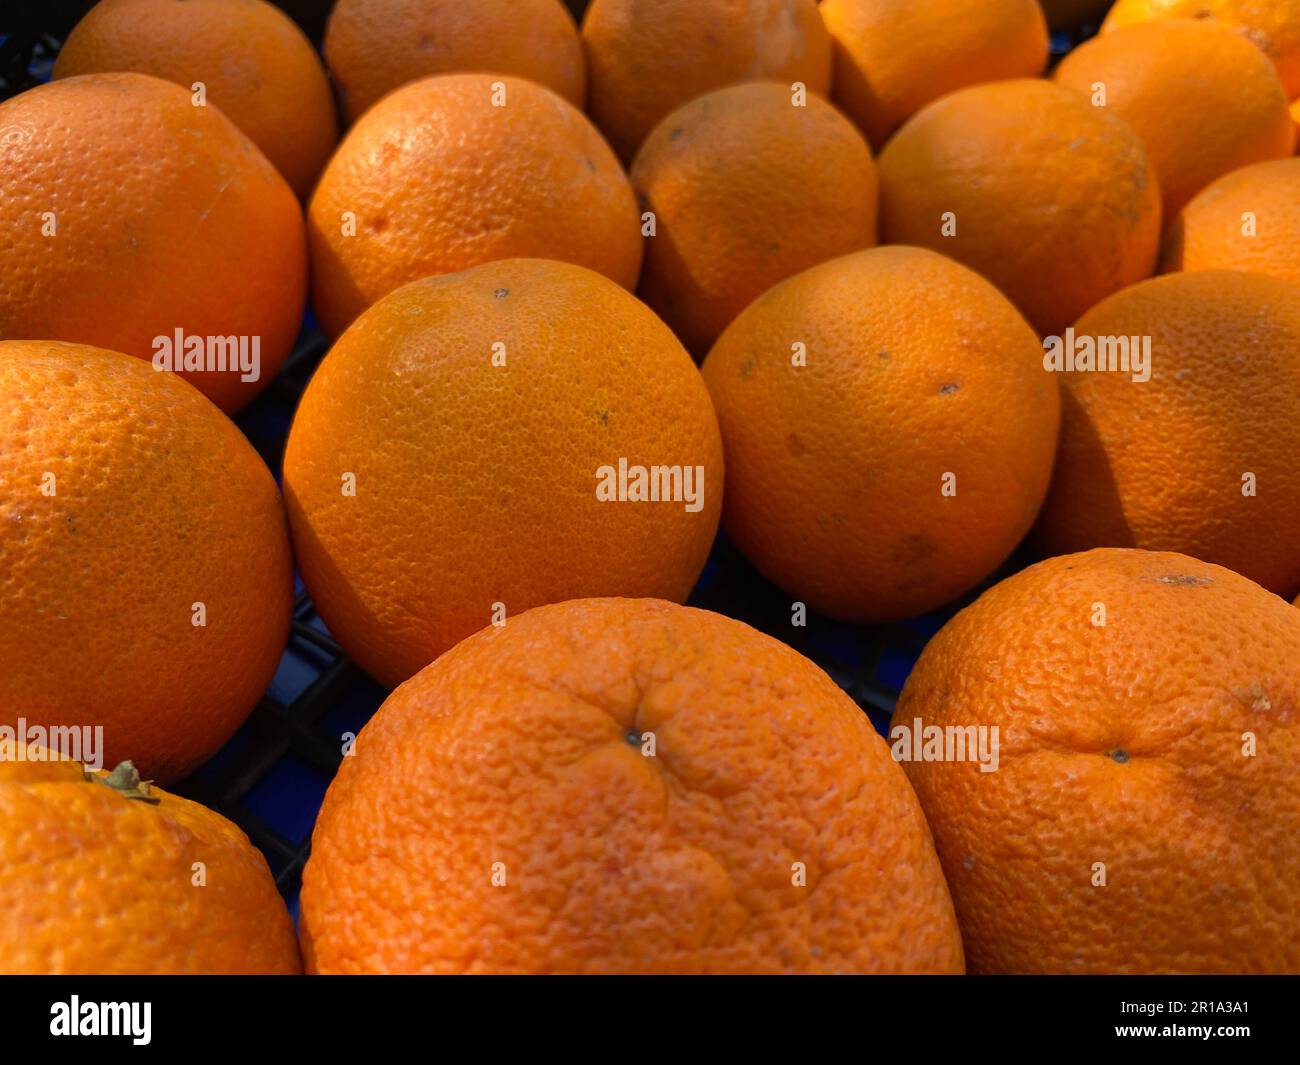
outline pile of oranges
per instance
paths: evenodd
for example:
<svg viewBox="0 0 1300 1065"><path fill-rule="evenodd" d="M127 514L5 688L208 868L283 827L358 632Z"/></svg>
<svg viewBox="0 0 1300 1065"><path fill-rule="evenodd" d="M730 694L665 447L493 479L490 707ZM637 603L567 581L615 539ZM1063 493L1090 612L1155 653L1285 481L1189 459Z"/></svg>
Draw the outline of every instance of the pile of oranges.
<svg viewBox="0 0 1300 1065"><path fill-rule="evenodd" d="M578 23L560 0L336 0L320 51L267 0L100 0L67 37L50 81L0 105L0 972L1283 972L1300 965L1300 579L1300 0L591 0ZM162 789L205 762L242 724L276 669L291 622L295 566L331 634L392 695L347 750L315 827L297 936L262 859L236 826ZM790 601L791 614L876 624L941 609L983 585L1017 549L1036 563L987 589L932 639L903 690L887 742L827 675L784 643L685 602L721 530ZM309 309L332 344L301 397L277 481L230 418L272 381ZM1050 29L1101 29L1052 67ZM70 739L103 735L91 768L67 757Z"/></svg>

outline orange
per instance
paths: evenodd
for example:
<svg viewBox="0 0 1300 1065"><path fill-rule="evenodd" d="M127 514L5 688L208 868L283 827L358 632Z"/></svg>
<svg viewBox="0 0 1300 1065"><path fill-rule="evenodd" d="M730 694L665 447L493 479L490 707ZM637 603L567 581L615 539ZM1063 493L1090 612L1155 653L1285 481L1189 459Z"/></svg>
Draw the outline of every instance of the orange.
<svg viewBox="0 0 1300 1065"><path fill-rule="evenodd" d="M470 637L393 694L363 730L326 796L304 876L302 930L306 967L317 972L544 973L707 973L961 972L962 944L924 820L902 773L860 709L818 668L787 646L727 617L654 600L592 599L541 607Z"/></svg>
<svg viewBox="0 0 1300 1065"><path fill-rule="evenodd" d="M1291 105L1291 113L1296 130L1297 154L1300 154L1300 99L1296 99Z"/></svg>
<svg viewBox="0 0 1300 1065"><path fill-rule="evenodd" d="M880 156L882 241L930 246L979 271L1006 293L1041 333L1057 333L1104 296L1148 276L1154 270L1160 230L1160 194L1151 162L1136 133L1122 120L1064 88L1040 80L1012 80L964 88L925 107L897 133Z"/></svg>
<svg viewBox="0 0 1300 1065"><path fill-rule="evenodd" d="M1133 374L1079 370L1061 375L1066 394L1059 454L1052 489L1040 520L1039 538L1050 554L1062 554L1099 545L1179 551L1232 569L1287 598L1300 591L1300 473L1295 460L1300 444L1300 286L1268 276L1231 271L1169 274L1118 293L1091 310L1074 327L1077 337L1150 338L1150 381L1135 380Z"/></svg>
<svg viewBox="0 0 1300 1065"><path fill-rule="evenodd" d="M630 290L636 286L642 255L641 225L634 194L616 158L584 115L550 91L523 79L464 73L416 81L389 95L353 127L326 169L311 200L308 216L313 306L326 332L335 337L366 307L406 282L503 258L541 256L577 263L603 273Z"/></svg>
<svg viewBox="0 0 1300 1065"><path fill-rule="evenodd" d="M189 92L169 82L132 72L71 77L22 93L0 105L0 230L6 234L5 254L0 259L0 339L53 339L90 344L149 359L184 353L186 344L175 344L176 331L203 344L211 357L193 360L184 375L226 412L240 408L268 383L293 345L300 327L307 280L302 214L290 187L254 144L214 107L193 107ZM225 338L247 351L244 372L231 371Z"/></svg>
<svg viewBox="0 0 1300 1065"><path fill-rule="evenodd" d="M11 974L296 974L301 970L294 928L262 856L235 825L207 808L143 783L128 761L109 774L90 774L77 761L52 759L49 750L5 743L0 754L0 972Z"/></svg>
<svg viewBox="0 0 1300 1065"><path fill-rule="evenodd" d="M817 263L876 243L877 182L870 151L851 123L825 101L811 95L802 106L792 105L789 86L756 82L730 87L700 96L668 116L642 145L629 175L643 209L654 213L657 229L647 245L640 295L671 325L688 349L700 356L739 312L774 283Z"/></svg>
<svg viewBox="0 0 1300 1065"><path fill-rule="evenodd" d="M803 84L812 94L829 95L831 70L830 42L815 0L592 0L581 23L589 70L588 111L623 160L630 160L643 140L665 116L698 95L729 85L758 79Z"/></svg>
<svg viewBox="0 0 1300 1065"><path fill-rule="evenodd" d="M669 331L643 304L604 277L581 267L546 260L510 260L409 284L375 304L337 342L309 384L297 412L284 455L284 484L300 571L328 628L361 666L386 685L396 685L481 626L547 602L599 594L685 599L705 563L718 522L722 496L721 444L708 394L693 363ZM645 500L638 493L653 480L658 498Z"/></svg>
<svg viewBox="0 0 1300 1065"><path fill-rule="evenodd" d="M0 616L0 725L101 726L107 763L131 757L146 776L167 782L182 777L211 755L240 725L271 680L287 638L292 607L292 565L285 518L275 480L239 430L186 382L119 353L58 342L0 342Z"/></svg>
<svg viewBox="0 0 1300 1065"><path fill-rule="evenodd" d="M584 103L586 74L582 46L573 17L559 0L365 0L337 0L326 26L324 51L347 121L351 123L382 97L406 83L437 74L476 71L510 75L542 84L581 109Z"/></svg>
<svg viewBox="0 0 1300 1065"><path fill-rule="evenodd" d="M54 69L54 77L130 70L175 82L190 90L202 82L207 103L215 106L242 130L280 171L299 197L306 196L339 137L333 96L323 67L310 41L282 10L263 0L101 0L73 29L60 51Z"/></svg>
<svg viewBox="0 0 1300 1065"><path fill-rule="evenodd" d="M1300 284L1300 157L1257 163L1221 177L1193 199L1167 229L1161 265L1164 270L1236 269L1269 274Z"/></svg>
<svg viewBox="0 0 1300 1065"><path fill-rule="evenodd" d="M1059 420L1058 384L1043 369L1043 353L1033 332L1008 301L980 276L933 251L887 246L834 260L785 281L758 299L723 334L702 367L722 428L727 470L725 521L728 534L762 572L792 596L831 616L864 622L907 617L946 603L988 576L1027 532L1048 488Z"/></svg>
<svg viewBox="0 0 1300 1065"><path fill-rule="evenodd" d="M976 83L1040 75L1048 60L1048 28L1037 0L892 0L825 0L819 8L833 41L833 97L878 149L895 129L923 106L950 92Z"/></svg>
<svg viewBox="0 0 1300 1065"><path fill-rule="evenodd" d="M1300 95L1300 0L1117 0L1103 24L1103 33L1136 23L1169 16L1218 22L1234 30L1254 43L1273 61L1291 98Z"/></svg>
<svg viewBox="0 0 1300 1065"><path fill-rule="evenodd" d="M1178 19L1164 19L1135 25L1089 40L1064 58L1053 76L1057 83L1086 93L1094 104L1108 108L1132 125L1148 150L1163 194L1163 216L1167 222L1200 190L1222 174L1257 161L1291 156L1295 135L1285 92L1275 70L1266 56L1242 37L1222 25Z"/></svg>
<svg viewBox="0 0 1300 1065"><path fill-rule="evenodd" d="M946 625L926 647L904 688L894 718L896 743L913 750L919 721L922 735L979 736L974 730L998 728L996 772L957 758L907 761L906 769L929 821L952 893L972 972L1231 973L1294 972L1300 967L1300 795L1294 785L1300 746L1299 612L1232 571L1172 553L1104 549L1050 559L1002 581Z"/></svg>

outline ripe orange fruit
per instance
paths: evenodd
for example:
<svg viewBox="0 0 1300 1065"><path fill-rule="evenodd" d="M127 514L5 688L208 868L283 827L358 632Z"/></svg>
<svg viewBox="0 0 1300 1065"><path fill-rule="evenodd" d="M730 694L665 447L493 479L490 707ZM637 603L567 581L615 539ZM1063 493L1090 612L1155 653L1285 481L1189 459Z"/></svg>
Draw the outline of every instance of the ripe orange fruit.
<svg viewBox="0 0 1300 1065"><path fill-rule="evenodd" d="M1292 155L1295 135L1286 95L1271 61L1245 39L1223 25L1179 19L1164 19L1135 25L1089 40L1066 56L1053 74L1057 83L1086 93L1095 105L1108 108L1132 125L1148 150L1163 194L1163 215L1167 222L1198 192L1217 177L1250 163Z"/></svg>
<svg viewBox="0 0 1300 1065"><path fill-rule="evenodd" d="M1254 164L1221 177L1195 197L1171 223L1165 235L1161 269L1168 270L1235 269L1263 273L1300 283L1300 156Z"/></svg>
<svg viewBox="0 0 1300 1065"><path fill-rule="evenodd" d="M1288 598L1300 590L1300 472L1295 461L1300 442L1300 286L1268 276L1229 271L1169 274L1118 293L1089 311L1074 327L1076 336L1150 338L1150 381L1135 381L1132 374L1081 370L1061 375L1066 395L1057 468L1037 533L1052 555L1101 546L1176 550L1229 568Z"/></svg>
<svg viewBox="0 0 1300 1065"><path fill-rule="evenodd" d="M57 342L0 342L0 587L0 725L101 726L107 763L131 757L146 776L166 782L180 778L210 756L241 724L273 676L287 637L292 607L292 561L283 508L272 475L238 429L186 382L119 353Z"/></svg>
<svg viewBox="0 0 1300 1065"><path fill-rule="evenodd" d="M850 255L818 266L779 284L746 309L720 338L702 367L722 428L727 474L725 521L728 534L762 572L791 595L832 616L863 622L907 617L946 603L988 576L1027 532L1047 490L1056 442L1060 400L1036 337L1011 304L984 279L943 256L918 248L886 247Z"/></svg>
<svg viewBox="0 0 1300 1065"><path fill-rule="evenodd" d="M382 97L406 83L439 74L474 71L510 75L542 84L581 109L584 103L586 75L582 46L573 17L560 0L414 0L338 0L329 16L324 41L325 56L337 87L346 120L351 123Z"/></svg>
<svg viewBox="0 0 1300 1065"><path fill-rule="evenodd" d="M833 97L878 149L895 129L926 104L954 90L982 82L1040 75L1048 60L1047 26L1038 0L916 0L825 0L819 7L833 42Z"/></svg>
<svg viewBox="0 0 1300 1065"><path fill-rule="evenodd" d="M1300 612L1229 570L1177 554L1127 550L1098 550L1046 560L999 583L955 618L928 644L906 684L894 716L894 727L953 730L997 727L997 771L985 772L970 761L909 761L905 766L929 821L952 893L972 971L1002 973L1294 972L1300 965L1300 796L1294 786L1300 731L1294 709L1300 702Z"/></svg>
<svg viewBox="0 0 1300 1065"><path fill-rule="evenodd" d="M365 727L326 796L304 876L302 931L306 966L315 972L582 973L961 972L962 944L924 820L903 775L860 710L820 669L785 645L723 616L653 600L593 599L542 607L468 638L393 694Z"/></svg>
<svg viewBox="0 0 1300 1065"><path fill-rule="evenodd" d="M1104 296L1150 275L1155 265L1160 228L1160 195L1152 165L1137 135L1120 119L1066 89L1040 80L1016 80L972 86L944 97L917 113L891 140L879 158L882 242L923 245L939 250L982 273L1006 293L1041 333L1056 333Z"/></svg>
<svg viewBox="0 0 1300 1065"><path fill-rule="evenodd" d="M804 84L811 93L829 94L831 73L831 46L815 0L607 0L593 0L586 10L581 29L589 65L589 114L624 161L630 160L645 137L667 114L701 94L736 83L759 80Z"/></svg>
<svg viewBox="0 0 1300 1065"><path fill-rule="evenodd" d="M1300 99L1296 99L1291 105L1291 113L1295 127L1297 147L1297 154L1300 154Z"/></svg>
<svg viewBox="0 0 1300 1065"><path fill-rule="evenodd" d="M1253 42L1272 59L1291 98L1300 94L1300 0L1116 0L1102 27L1103 32L1116 30L1132 24L1169 16L1218 22L1231 28Z"/></svg>
<svg viewBox="0 0 1300 1065"><path fill-rule="evenodd" d="M49 760L51 751L20 745L0 756L0 972L11 974L297 974L301 968L293 925L263 858L237 826L203 806L142 783L129 761L110 774L90 774L75 760Z"/></svg>
<svg viewBox="0 0 1300 1065"><path fill-rule="evenodd" d="M74 340L149 359L168 354L175 334L204 341L211 359L198 359L184 376L225 411L237 410L266 385L290 350L300 328L306 285L306 259L301 210L290 188L252 142L214 107L194 107L186 89L140 73L117 73L70 78L33 89L0 103L0 230L6 234L6 250L0 261L0 338ZM232 364L223 343L244 338L247 372L212 367ZM253 366L254 337L261 357Z"/></svg>
<svg viewBox="0 0 1300 1065"><path fill-rule="evenodd" d="M323 174L309 206L308 231L312 264L312 303L325 331L336 337L365 308L400 285L433 274L448 273L502 258L544 256L591 267L631 290L636 284L642 256L640 221L634 194L616 158L591 123L577 110L548 90L522 79L479 74L435 77L405 85L373 108L352 128Z"/></svg>
<svg viewBox="0 0 1300 1065"><path fill-rule="evenodd" d="M406 285L374 305L336 343L309 384L297 412L284 455L284 484L300 571L328 628L363 668L392 687L484 624L543 603L598 594L685 599L701 571L715 534L722 497L721 447L715 417L698 370L667 328L642 303L597 273L570 264L512 259ZM634 467L678 467L676 481L656 502L636 498ZM612 471L627 492L600 499Z"/></svg>
<svg viewBox="0 0 1300 1065"><path fill-rule="evenodd" d="M56 78L93 73L133 71L175 82L190 90L200 81L205 87L206 102L216 106L263 151L301 198L306 196L339 137L333 96L323 67L313 46L291 18L271 3L257 0L100 0L72 31L60 51L53 71Z"/></svg>
<svg viewBox="0 0 1300 1065"><path fill-rule="evenodd" d="M688 349L700 356L739 312L773 284L814 264L876 243L877 182L870 151L851 123L825 101L811 95L804 106L793 106L788 85L755 82L726 88L696 98L663 120L639 150L630 177L643 209L655 213L657 230L647 246L639 295L668 322Z"/></svg>

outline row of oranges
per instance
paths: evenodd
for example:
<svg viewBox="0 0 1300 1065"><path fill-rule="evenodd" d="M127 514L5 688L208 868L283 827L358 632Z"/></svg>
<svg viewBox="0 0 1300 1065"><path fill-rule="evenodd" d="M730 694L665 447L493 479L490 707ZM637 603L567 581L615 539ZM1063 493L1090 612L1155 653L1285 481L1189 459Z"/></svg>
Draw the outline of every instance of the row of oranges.
<svg viewBox="0 0 1300 1065"><path fill-rule="evenodd" d="M1300 94L1300 5L1221 3L1215 20L1161 20L1180 0L1120 0L1100 35L1042 80L1048 36L1034 0L894 4L876 0L594 0L580 33L557 3L339 1L325 51L350 127L341 144L321 61L293 26L262 0L104 0L73 33L50 84L0 104L0 221L12 239L0 267L0 607L0 711L9 723L102 725L108 753L167 783L202 763L238 726L272 674L289 625L294 557L321 616L352 658L396 692L351 749L319 820L304 886L303 953L314 971L887 971L1295 968L1299 613L1275 595L1300 592L1300 166L1287 99ZM142 784L130 766L103 778L60 762L0 760L0 849L0 968L295 970L298 945L262 866L214 814ZM855 622L905 617L950 602L989 575L1029 531L1050 560L999 585L943 630L910 679L896 716L898 768L850 700L796 653L724 618L680 608L722 520L742 550L797 602ZM335 343L305 392L285 452L283 506L272 477L227 417L264 388L292 344L310 280L311 307ZM162 884L143 907L105 848L124 842ZM91 875L95 900L70 914L57 899ZM138 935L164 912L174 938ZM115 931L94 941L75 934L86 920ZM971 736L971 760L943 746Z"/></svg>

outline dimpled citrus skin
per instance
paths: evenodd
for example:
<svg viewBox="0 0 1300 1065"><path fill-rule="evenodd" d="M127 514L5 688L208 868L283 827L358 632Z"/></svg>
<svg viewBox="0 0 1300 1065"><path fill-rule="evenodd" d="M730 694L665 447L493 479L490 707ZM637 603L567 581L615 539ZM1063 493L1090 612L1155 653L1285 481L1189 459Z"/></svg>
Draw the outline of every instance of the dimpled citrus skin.
<svg viewBox="0 0 1300 1065"><path fill-rule="evenodd" d="M1092 371L1061 374L1065 398L1060 446L1052 488L1036 533L1042 546L1055 555L1100 546L1175 550L1228 567L1288 598L1300 590L1300 484L1300 359L1300 286L1268 276L1231 271L1168 274L1119 293L1098 305L1075 325L1076 335L1151 337L1151 380L1135 383L1130 374ZM1245 474L1254 474L1255 494L1243 494Z"/></svg>
<svg viewBox="0 0 1300 1065"><path fill-rule="evenodd" d="M326 624L360 665L389 687L407 678L447 648L492 620L497 602L512 616L541 603L603 593L685 599L706 561L721 511L723 480L721 442L707 391L687 353L648 308L608 280L584 268L543 260L510 260L410 284L376 304L337 342L309 384L294 420L285 452L284 483L300 571ZM601 501L596 496L599 468L623 459L631 466L703 466L703 497L694 513L681 501ZM355 497L341 494L343 474L356 474Z"/></svg>
<svg viewBox="0 0 1300 1065"><path fill-rule="evenodd" d="M630 160L645 137L669 113L698 95L733 84L757 80L804 84L810 92L828 96L831 82L831 45L815 0L593 0L585 12L581 30L587 55L589 75L588 112L623 160Z"/></svg>
<svg viewBox="0 0 1300 1065"><path fill-rule="evenodd" d="M1300 95L1300 0L1117 0L1102 26L1103 33L1117 30L1132 24L1167 17L1209 20L1228 26L1253 42L1272 59L1291 97Z"/></svg>
<svg viewBox="0 0 1300 1065"><path fill-rule="evenodd" d="M299 332L307 282L302 213L289 186L253 143L214 107L192 107L187 90L141 73L88 74L40 86L0 103L0 230L6 234L5 254L0 258L0 339L51 339L90 344L150 359L155 353L154 338L182 329L187 336L260 336L260 378L250 383L227 371L189 374L193 384L228 413L244 405L270 381ZM53 213L54 236L42 235Z"/></svg>
<svg viewBox="0 0 1300 1065"><path fill-rule="evenodd" d="M152 787L147 790L157 803L128 798L111 788L87 779L79 762L27 760L49 753L19 747L20 759L0 761L0 971L6 974L297 974L301 966L294 928L262 855L236 826L206 807ZM203 863L204 885L196 885L194 863Z"/></svg>
<svg viewBox="0 0 1300 1065"><path fill-rule="evenodd" d="M387 93L409 82L437 74L471 71L507 74L542 84L581 109L586 89L585 59L574 18L560 0L397 0L338 0L330 13L324 40L324 54L337 86L343 111L350 124Z"/></svg>
<svg viewBox="0 0 1300 1065"><path fill-rule="evenodd" d="M1138 132L1152 161L1163 196L1163 216L1167 222L1199 191L1222 174L1258 161L1292 156L1295 135L1286 94L1272 64L1259 50L1226 26L1180 19L1165 19L1136 25L1092 39L1065 56L1053 75L1056 82L1092 97L1098 84L1105 87L1105 106L1126 121Z"/></svg>
<svg viewBox="0 0 1300 1065"><path fill-rule="evenodd" d="M1154 270L1160 229L1160 194L1150 159L1130 126L1067 89L1039 80L1016 80L980 85L957 91L927 106L904 125L879 156L882 242L929 246L977 270L1003 290L1041 333L1057 333L1101 298L1149 275ZM955 216L955 236L942 235L949 214Z"/></svg>
<svg viewBox="0 0 1300 1065"><path fill-rule="evenodd" d="M1295 972L1300 966L1300 795L1293 782L1300 751L1300 611L1229 570L1176 554L1110 549L1049 559L1001 582L947 624L927 646L902 690L894 725L998 726L998 769L987 773L970 761L911 761L904 764L929 821L954 899L972 972L1104 973L1189 972ZM1242 754L1249 733L1257 745L1254 758ZM1106 886L1093 884L1103 862Z"/></svg>
<svg viewBox="0 0 1300 1065"><path fill-rule="evenodd" d="M727 533L763 573L793 596L830 616L863 622L908 617L948 602L983 579L1009 554L1031 525L1049 485L1060 405L1056 381L1042 369L1042 350L1031 329L1003 296L971 270L926 249L887 247L856 253L813 268L778 285L745 310L720 338L702 367L722 428L728 482L724 506ZM791 365L794 344L804 345L807 365ZM956 494L942 494L946 474L954 474Z"/></svg>
<svg viewBox="0 0 1300 1065"><path fill-rule="evenodd" d="M642 207L656 215L656 235L648 241L639 294L674 330L687 348L701 357L735 316L773 284L814 264L876 243L877 181L869 148L850 122L825 101L809 95L804 106L793 106L789 85L756 82L730 87L697 98L665 118L641 147L629 175Z"/></svg>
<svg viewBox="0 0 1300 1065"><path fill-rule="evenodd" d="M56 342L0 341L0 662L0 724L102 726L107 762L131 758L145 776L165 782L181 778L218 749L244 720L270 681L286 641L292 607L292 563L286 522L275 481L236 426L183 380L118 353ZM204 604L206 626L193 625L194 603Z"/></svg>
<svg viewBox="0 0 1300 1065"><path fill-rule="evenodd" d="M470 637L395 692L365 727L326 796L304 876L302 932L306 967L317 972L582 973L961 972L961 940L923 818L903 774L861 711L820 669L788 647L732 619L655 600L593 599L539 608Z"/></svg>
<svg viewBox="0 0 1300 1065"><path fill-rule="evenodd" d="M819 7L833 42L833 98L857 124L877 149L900 124L926 104L954 90L982 82L1040 75L1048 60L1048 30L1037 0L892 0L826 0Z"/></svg>
<svg viewBox="0 0 1300 1065"><path fill-rule="evenodd" d="M1257 163L1221 177L1195 197L1166 229L1161 265L1163 271L1225 269L1264 273L1300 284L1300 157ZM1254 215L1252 227L1247 228L1246 214Z"/></svg>
<svg viewBox="0 0 1300 1065"><path fill-rule="evenodd" d="M523 79L464 73L424 79L393 92L353 127L326 169L309 205L308 229L312 266L312 304L326 332L335 337L365 308L400 285L433 274L448 273L502 258L542 256L589 266L629 289L635 288L642 257L641 225L634 194L616 157L584 115L550 91ZM504 86L505 106L494 106L495 86ZM355 235L343 235L343 225L354 215Z"/></svg>
<svg viewBox="0 0 1300 1065"><path fill-rule="evenodd" d="M306 196L338 139L338 126L333 97L325 71L313 46L291 18L266 0L101 0L72 31L60 51L53 71L56 78L99 72L134 71L176 82L189 90L197 81L205 84L207 100L239 127L280 171L299 197Z"/></svg>

